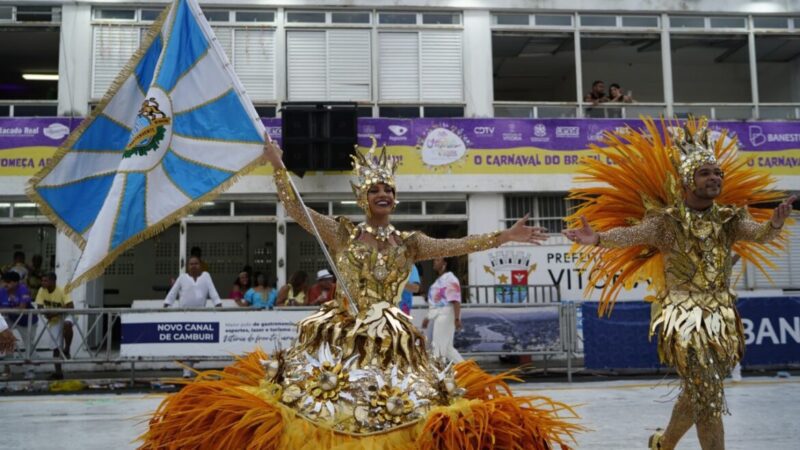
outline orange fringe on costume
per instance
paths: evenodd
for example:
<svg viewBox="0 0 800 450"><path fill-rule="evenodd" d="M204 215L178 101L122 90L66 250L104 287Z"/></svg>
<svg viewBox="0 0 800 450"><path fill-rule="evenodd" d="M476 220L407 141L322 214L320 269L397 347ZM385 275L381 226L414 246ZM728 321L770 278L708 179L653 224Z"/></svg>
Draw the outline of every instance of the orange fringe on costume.
<svg viewBox="0 0 800 450"><path fill-rule="evenodd" d="M571 224L580 224L580 217L585 216L591 227L599 232L638 223L648 210L668 207L683 199L679 175L672 161L679 159L678 152L673 146L668 127L681 125L662 121L659 128L652 118L643 118L645 128L640 130L627 129L619 133L606 132L602 140L603 147L592 145L592 149L600 156L599 160L583 157L576 181L593 185L571 189L568 199L581 203L566 220ZM583 252L587 257L583 264L584 268L592 267L586 289L586 295L597 284L603 284L598 311L600 315L609 314L622 287L628 288L637 281L652 280L651 289L658 293L665 285L663 258L659 252L646 246L608 249L574 244L572 250ZM749 159L740 158L737 152L737 139L724 133L716 139L714 152L725 175L722 194L715 200L718 204L746 207L755 220L763 222L771 217L772 209L751 206L780 201L785 194L769 189L774 180L768 173L748 165ZM733 249L745 261L750 262L769 277L764 266L775 267L766 255L776 255L776 250L783 250L787 242L786 233L767 245L741 241L734 244ZM690 119L686 122L692 134L700 124L698 120ZM613 165L606 164L606 159L612 161Z"/></svg>
<svg viewBox="0 0 800 450"><path fill-rule="evenodd" d="M578 416L569 406L541 397L513 397L506 381L518 379L508 374L492 376L484 372L471 360L456 366L456 382L467 391L465 397L448 406L434 408L425 420L391 432L364 436L340 434L312 423L296 415L293 410L279 403L276 396L258 388L266 376L259 360L268 358L261 350L247 355L222 371L203 371L194 382L180 381L186 385L181 391L166 398L161 404L150 421L150 428L140 439L144 441L141 450L169 449L258 450L288 449L295 450L412 450L478 450L489 449L550 450L556 444L568 450L567 441L574 441L574 433L582 430L581 426L570 421Z"/></svg>

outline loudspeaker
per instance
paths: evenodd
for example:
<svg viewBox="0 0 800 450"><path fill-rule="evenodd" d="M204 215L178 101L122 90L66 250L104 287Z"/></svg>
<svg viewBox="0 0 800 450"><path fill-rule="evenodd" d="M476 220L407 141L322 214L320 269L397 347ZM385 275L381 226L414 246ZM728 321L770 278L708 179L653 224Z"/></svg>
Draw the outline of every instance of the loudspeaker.
<svg viewBox="0 0 800 450"><path fill-rule="evenodd" d="M357 103L321 103L293 102L284 104L282 110L282 143L284 152L283 159L287 168L301 176L307 171L345 171L351 169L351 157L357 142Z"/></svg>

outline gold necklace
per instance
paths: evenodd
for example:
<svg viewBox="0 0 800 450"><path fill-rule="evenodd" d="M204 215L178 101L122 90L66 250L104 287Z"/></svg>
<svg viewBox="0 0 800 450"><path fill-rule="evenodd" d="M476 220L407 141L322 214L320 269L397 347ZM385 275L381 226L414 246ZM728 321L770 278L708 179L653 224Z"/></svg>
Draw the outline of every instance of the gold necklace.
<svg viewBox="0 0 800 450"><path fill-rule="evenodd" d="M392 235L399 235L399 233L394 226L390 224L385 227L376 226L374 227L362 221L358 226L360 230L367 233L371 235L379 242L387 242Z"/></svg>

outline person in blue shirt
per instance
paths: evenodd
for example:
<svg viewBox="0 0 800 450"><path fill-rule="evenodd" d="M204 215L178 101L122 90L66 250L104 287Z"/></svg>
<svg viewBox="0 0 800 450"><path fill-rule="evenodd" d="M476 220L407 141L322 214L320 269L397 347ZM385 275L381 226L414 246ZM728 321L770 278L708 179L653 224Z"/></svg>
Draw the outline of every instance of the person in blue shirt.
<svg viewBox="0 0 800 450"><path fill-rule="evenodd" d="M255 285L251 288L247 290L242 300L236 302L241 306L245 307L266 308L273 308L275 305L277 297L277 291L266 283L266 277L263 273L259 272L254 275L255 281Z"/></svg>
<svg viewBox="0 0 800 450"><path fill-rule="evenodd" d="M399 304L400 309L405 313L409 315L411 314L411 310L413 298L413 295L419 292L420 288L420 276L418 271L416 265L412 265L410 275L401 295L401 300Z"/></svg>
<svg viewBox="0 0 800 450"><path fill-rule="evenodd" d="M7 309L33 309L32 299L27 286L21 282L21 276L17 272L9 270L2 275L2 280L3 284L0 288L0 308ZM37 315L7 314L5 318L8 323L9 327L15 329L19 334L21 338L26 352L30 352L31 356L35 354L32 350L33 342L36 332ZM32 367L28 365L26 368L25 379L34 379L34 372ZM10 375L10 366L6 365L6 370L0 375L0 379L8 379ZM29 329L32 325L34 329Z"/></svg>

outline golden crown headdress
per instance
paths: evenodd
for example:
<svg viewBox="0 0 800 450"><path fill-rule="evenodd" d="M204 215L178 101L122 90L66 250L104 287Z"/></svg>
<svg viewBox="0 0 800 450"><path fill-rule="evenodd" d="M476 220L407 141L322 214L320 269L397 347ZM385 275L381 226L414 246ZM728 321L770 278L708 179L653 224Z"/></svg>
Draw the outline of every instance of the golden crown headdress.
<svg viewBox="0 0 800 450"><path fill-rule="evenodd" d="M382 183L395 188L395 182L394 177L396 168L394 160L387 155L387 150L385 144L382 148L379 155L376 155L377 145L377 140L371 135L372 145L366 154L361 153L357 148L351 157L353 161L353 170L356 177L356 182L351 181L351 186L356 197L359 206L369 215L369 206L367 198L367 194L371 187L376 184ZM398 202L395 197L395 204Z"/></svg>
<svg viewBox="0 0 800 450"><path fill-rule="evenodd" d="M710 140L710 131L708 128L708 120L704 117L700 118L698 123L694 130L690 130L689 123L694 120L690 117L687 123L684 127L677 127L672 130L672 141L673 145L678 151L680 160L676 162L677 169L683 183L689 190L695 190L694 175L696 170L701 166L707 164L717 164L718 162L714 152L713 146Z"/></svg>

